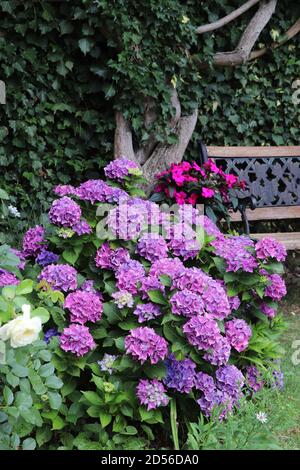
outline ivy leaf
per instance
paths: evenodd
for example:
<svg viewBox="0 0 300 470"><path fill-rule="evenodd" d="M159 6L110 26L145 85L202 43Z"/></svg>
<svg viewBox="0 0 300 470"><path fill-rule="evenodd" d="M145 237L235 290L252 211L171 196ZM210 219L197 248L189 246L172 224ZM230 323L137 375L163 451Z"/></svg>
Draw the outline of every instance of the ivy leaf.
<svg viewBox="0 0 300 470"><path fill-rule="evenodd" d="M83 38L78 41L78 44L80 49L83 53L85 55L90 51L93 45L93 41L87 38Z"/></svg>

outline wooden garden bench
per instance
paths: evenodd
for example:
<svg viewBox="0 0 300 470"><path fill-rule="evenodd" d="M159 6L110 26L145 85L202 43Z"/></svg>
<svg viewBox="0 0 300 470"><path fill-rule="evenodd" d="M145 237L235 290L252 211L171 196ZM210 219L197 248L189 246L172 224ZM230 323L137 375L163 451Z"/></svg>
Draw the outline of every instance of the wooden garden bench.
<svg viewBox="0 0 300 470"><path fill-rule="evenodd" d="M200 142L200 158L202 164L210 158L219 162L224 170L235 174L246 181L248 189L244 196L239 195L239 211L230 213L231 221L244 221L244 232L249 235L249 221L265 221L291 219L291 220L300 219L300 146L258 147L219 147L215 146L207 147ZM259 239L268 235L282 242L288 250L300 249L300 232L262 233L254 233L251 238Z"/></svg>

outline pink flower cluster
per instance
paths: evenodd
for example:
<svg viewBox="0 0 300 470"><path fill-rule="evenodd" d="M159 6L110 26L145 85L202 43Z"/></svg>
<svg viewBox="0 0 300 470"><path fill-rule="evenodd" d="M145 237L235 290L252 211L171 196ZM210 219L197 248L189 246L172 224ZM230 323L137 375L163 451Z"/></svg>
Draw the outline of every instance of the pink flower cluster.
<svg viewBox="0 0 300 470"><path fill-rule="evenodd" d="M71 313L70 319L72 323L77 323L84 324L89 321L92 322L100 321L103 309L103 305L97 294L91 292L87 292L82 290L78 290L67 295L64 304L64 308L67 308Z"/></svg>
<svg viewBox="0 0 300 470"><path fill-rule="evenodd" d="M0 269L0 288L3 287L11 285L18 285L20 281L17 279L15 275L3 269Z"/></svg>
<svg viewBox="0 0 300 470"><path fill-rule="evenodd" d="M233 174L227 174L211 160L209 160L201 167L195 162L191 163L184 161L178 164L172 164L169 169L156 175L159 182L155 189L156 192L164 193L168 199L175 200L177 204L181 205L186 204L190 204L194 205L198 202L202 202L208 199L214 198L218 194L223 198L224 202L228 203L228 191L233 188L236 189L245 189L245 182L241 181ZM173 189L170 196L170 186Z"/></svg>
<svg viewBox="0 0 300 470"><path fill-rule="evenodd" d="M132 356L136 360L137 360L143 364L147 359L151 364L155 364L166 357L168 352L168 344L165 339L157 334L153 328L145 327L139 327L132 330L129 335L125 339L125 343L126 353Z"/></svg>
<svg viewBox="0 0 300 470"><path fill-rule="evenodd" d="M22 248L22 252L25 257L31 257L31 256L35 257L42 251L47 248L47 243L44 237L45 233L45 229L41 226L38 225L33 228L30 228L25 234L23 238Z"/></svg>
<svg viewBox="0 0 300 470"><path fill-rule="evenodd" d="M252 331L250 327L244 320L240 319L235 319L225 323L225 327L226 337L230 344L236 351L240 352L244 351L247 347L250 339L252 335Z"/></svg>
<svg viewBox="0 0 300 470"><path fill-rule="evenodd" d="M72 290L76 290L77 286L77 271L71 266L67 264L62 264L58 265L50 264L44 268L41 272L39 276L39 281L45 281L55 290L61 290L65 292Z"/></svg>
<svg viewBox="0 0 300 470"><path fill-rule="evenodd" d="M95 260L96 266L100 268L116 271L121 265L130 260L130 256L128 251L124 248L118 248L114 249L110 248L109 243L103 243L97 252Z"/></svg>
<svg viewBox="0 0 300 470"><path fill-rule="evenodd" d="M285 261L287 254L286 250L283 244L274 239L270 237L265 237L257 242L255 247L256 253L257 258L264 260L271 258L275 259L279 262Z"/></svg>
<svg viewBox="0 0 300 470"><path fill-rule="evenodd" d="M88 353L88 352L96 347L96 344L92 336L87 327L76 323L77 324L70 324L69 327L65 328L59 338L61 350L62 349L67 352L70 352L80 357Z"/></svg>
<svg viewBox="0 0 300 470"><path fill-rule="evenodd" d="M138 254L153 263L155 261L167 257L168 247L166 242L163 237L156 234L148 233L140 237L138 241L136 250Z"/></svg>
<svg viewBox="0 0 300 470"><path fill-rule="evenodd" d="M169 399L166 393L166 390L162 383L156 379L151 380L147 380L141 379L137 387L137 396L141 404L147 406L148 411L157 408L161 406L165 406L169 403Z"/></svg>

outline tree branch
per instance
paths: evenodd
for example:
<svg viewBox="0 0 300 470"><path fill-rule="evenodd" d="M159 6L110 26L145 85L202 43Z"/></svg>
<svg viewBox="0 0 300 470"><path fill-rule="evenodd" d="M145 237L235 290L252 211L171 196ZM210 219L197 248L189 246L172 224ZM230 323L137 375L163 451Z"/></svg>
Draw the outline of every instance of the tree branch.
<svg viewBox="0 0 300 470"><path fill-rule="evenodd" d="M254 46L262 31L269 21L275 11L277 0L269 0L265 2L262 2L259 8L247 26L235 50L231 52L220 52L215 54L213 62L215 66L235 66L243 63L249 60L250 54Z"/></svg>
<svg viewBox="0 0 300 470"><path fill-rule="evenodd" d="M286 32L282 40L277 42L273 42L269 47L265 47L259 50L252 51L249 60L253 60L258 58L262 56L272 49L275 49L279 47L284 44L295 36L300 32L300 17L293 26L287 31Z"/></svg>
<svg viewBox="0 0 300 470"><path fill-rule="evenodd" d="M114 140L114 157L117 158L121 156L125 156L131 160L136 161L136 159L133 147L132 137L132 133L130 127L128 123L121 112L116 112L116 126Z"/></svg>
<svg viewBox="0 0 300 470"><path fill-rule="evenodd" d="M239 17L241 15L249 9L260 1L261 0L249 0L244 4L240 7L224 17L212 23L207 24L196 28L196 33L198 34L202 34L208 32L213 31L220 28Z"/></svg>

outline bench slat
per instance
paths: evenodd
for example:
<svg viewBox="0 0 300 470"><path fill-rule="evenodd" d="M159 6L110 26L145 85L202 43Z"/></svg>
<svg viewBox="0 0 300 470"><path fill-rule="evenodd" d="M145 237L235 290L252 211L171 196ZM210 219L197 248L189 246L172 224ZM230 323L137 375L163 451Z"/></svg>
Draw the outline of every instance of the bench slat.
<svg viewBox="0 0 300 470"><path fill-rule="evenodd" d="M300 232L290 232L286 233L268 233L252 234L250 238L259 239L266 237L270 237L274 238L282 243L283 243L287 250L295 250L300 249Z"/></svg>
<svg viewBox="0 0 300 470"><path fill-rule="evenodd" d="M249 209L246 210L246 214L249 221L266 220L292 219L296 219L300 218L300 206L274 207L258 208L253 210ZM240 212L230 212L230 219L233 221L241 221L241 216Z"/></svg>
<svg viewBox="0 0 300 470"><path fill-rule="evenodd" d="M262 147L264 146L257 147L235 146L223 147L215 146L207 147L208 157L231 158L236 158L240 157L243 158L276 157L300 157L300 146L270 146Z"/></svg>

